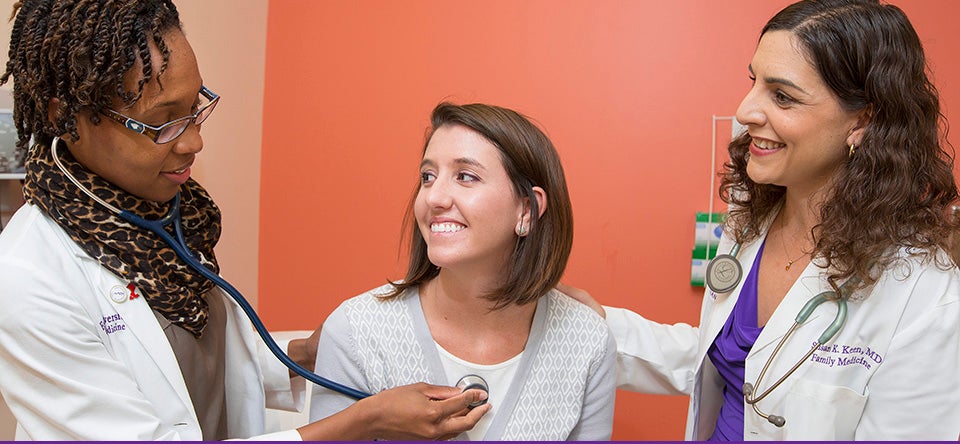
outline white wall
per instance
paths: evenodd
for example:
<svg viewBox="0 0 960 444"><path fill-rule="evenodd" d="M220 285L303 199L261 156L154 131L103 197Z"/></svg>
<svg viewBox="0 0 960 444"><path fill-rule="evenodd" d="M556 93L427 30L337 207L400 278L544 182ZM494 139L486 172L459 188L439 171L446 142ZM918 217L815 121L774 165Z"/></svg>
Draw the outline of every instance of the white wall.
<svg viewBox="0 0 960 444"><path fill-rule="evenodd" d="M207 188L223 212L223 234L216 250L224 276L243 293L253 306L257 304L260 164L264 67L268 0L205 0L201 1L179 1L178 5L187 35L197 55L205 84L223 97L214 115L203 126L205 148L193 169L194 177ZM11 23L6 20L14 2L10 0L0 0L0 66L4 66L7 60ZM12 440L15 423L5 405L0 401L0 440ZM15 182L0 181L0 192L4 203L18 196Z"/></svg>

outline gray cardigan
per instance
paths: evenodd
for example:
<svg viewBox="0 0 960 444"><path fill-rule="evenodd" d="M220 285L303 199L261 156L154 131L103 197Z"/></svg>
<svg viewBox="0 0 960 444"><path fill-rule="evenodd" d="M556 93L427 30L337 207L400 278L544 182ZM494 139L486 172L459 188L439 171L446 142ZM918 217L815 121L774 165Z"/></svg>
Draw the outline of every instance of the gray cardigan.
<svg viewBox="0 0 960 444"><path fill-rule="evenodd" d="M508 396L497 407L484 440L608 440L612 433L615 387L615 343L604 321L590 309L554 289L539 300L528 340ZM325 322L319 344L317 373L341 383L372 393L393 387L422 381L439 385L453 385L457 381L448 381L439 354L424 317L417 290L411 290L395 299L384 301L375 296L391 290L388 285L345 301ZM315 386L311 403L310 421L315 421L342 410L354 402L349 397Z"/></svg>

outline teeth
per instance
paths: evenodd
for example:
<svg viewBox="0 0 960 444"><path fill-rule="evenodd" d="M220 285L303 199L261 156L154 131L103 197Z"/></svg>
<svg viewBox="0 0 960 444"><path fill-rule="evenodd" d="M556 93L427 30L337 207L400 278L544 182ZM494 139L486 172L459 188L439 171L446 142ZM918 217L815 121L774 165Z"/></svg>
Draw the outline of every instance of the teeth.
<svg viewBox="0 0 960 444"><path fill-rule="evenodd" d="M462 225L448 222L449 223L443 223L431 224L430 228L431 232L438 233L449 233L458 232L466 228Z"/></svg>
<svg viewBox="0 0 960 444"><path fill-rule="evenodd" d="M769 150L781 148L785 147L785 144L780 143L776 143L771 141L760 139L753 139L754 145L761 149L765 150Z"/></svg>

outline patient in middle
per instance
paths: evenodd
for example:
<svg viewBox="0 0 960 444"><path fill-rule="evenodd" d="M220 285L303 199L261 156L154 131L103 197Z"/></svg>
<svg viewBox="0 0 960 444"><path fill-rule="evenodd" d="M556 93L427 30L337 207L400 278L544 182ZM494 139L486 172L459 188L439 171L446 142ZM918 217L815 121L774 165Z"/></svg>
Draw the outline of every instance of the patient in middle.
<svg viewBox="0 0 960 444"><path fill-rule="evenodd" d="M615 344L603 320L595 312L554 289L562 275L571 250L573 234L572 210L559 155L543 132L517 111L483 104L458 105L442 103L435 108L419 168L419 186L408 207L407 227L411 233L409 267L405 278L345 301L325 322L319 343L318 370L326 377L371 393L414 382L455 386L464 375L478 375L487 382L492 408L474 429L457 439L484 440L607 440L611 437L615 388ZM311 403L311 422L349 407L353 399L316 386Z"/></svg>

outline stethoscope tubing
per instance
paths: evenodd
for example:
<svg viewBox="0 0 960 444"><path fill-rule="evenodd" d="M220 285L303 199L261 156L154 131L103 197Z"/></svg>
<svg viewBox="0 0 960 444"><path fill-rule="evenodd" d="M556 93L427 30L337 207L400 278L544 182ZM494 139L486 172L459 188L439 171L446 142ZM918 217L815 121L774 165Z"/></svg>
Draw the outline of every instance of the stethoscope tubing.
<svg viewBox="0 0 960 444"><path fill-rule="evenodd" d="M766 397L777 388L805 362L810 358L817 348L833 339L842 328L845 323L847 315L847 309L846 298L861 281L859 277L853 276L841 285L838 291L825 291L816 295L805 304L798 313L793 324L781 339L764 365L754 384L744 382L743 391L745 402L751 405L756 413L778 427L782 427L785 423L785 418L777 415L768 415L759 410L757 403ZM829 326L824 330L806 354L766 390L757 395L761 383L772 363L785 343L799 326L806 322L809 317L819 305L829 300L835 301L838 307L836 316ZM737 257L742 245L738 241L728 255L719 255L714 261L718 259L728 261L736 266L728 268L737 272L729 277L723 276L723 284L715 287L712 280L718 276L711 273L713 262L709 265L705 279L707 284L714 292L723 293L731 291L738 285L742 278L742 268ZM718 287L724 291L717 291Z"/></svg>
<svg viewBox="0 0 960 444"><path fill-rule="evenodd" d="M369 394L324 378L306 369L294 361L280 349L253 308L237 289L224 279L206 267L191 255L183 238L179 214L179 192L171 203L172 208L169 214L160 220L150 221L127 211L120 211L120 217L134 225L152 232L161 237L188 266L210 280L228 294L243 310L264 342L273 354L287 367L295 373L318 385L359 400L371 396ZM163 227L172 222L175 230L176 238L168 233Z"/></svg>
<svg viewBox="0 0 960 444"><path fill-rule="evenodd" d="M175 254L180 258L192 269L196 271L227 293L242 309L267 347L281 363L298 375L313 383L359 400L372 395L324 378L306 369L294 361L283 351L272 337L253 308L237 289L220 276L213 272L192 256L183 237L179 208L180 195L179 191L170 202L171 207L167 215L158 220L147 220L128 211L119 209L102 200L79 182L73 175L69 173L58 158L57 149L59 137L55 137L51 143L51 154L57 166L78 188L96 202L135 226L145 229L157 235L174 250ZM166 231L164 227L173 223L176 238Z"/></svg>
<svg viewBox="0 0 960 444"><path fill-rule="evenodd" d="M772 385L759 395L745 391L745 401L749 404L755 404L763 399L779 386L805 362L810 358L817 348L831 340L839 331L846 319L847 309L846 301L841 298L836 298L838 311L833 322L825 330L804 356L799 360ZM818 305L837 296L834 291L827 291L819 294L807 302L798 314L793 325L781 339L766 362L757 378L755 385L751 384L752 388L758 389L771 363L786 342L798 327L804 323L813 312Z"/></svg>

